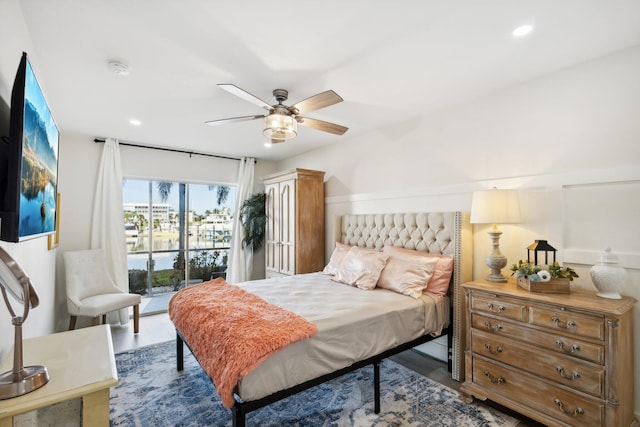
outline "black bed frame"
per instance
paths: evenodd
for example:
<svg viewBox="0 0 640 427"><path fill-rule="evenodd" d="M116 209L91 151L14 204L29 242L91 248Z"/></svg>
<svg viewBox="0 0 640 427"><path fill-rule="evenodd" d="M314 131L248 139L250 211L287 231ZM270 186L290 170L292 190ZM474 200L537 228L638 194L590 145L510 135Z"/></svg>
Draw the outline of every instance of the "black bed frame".
<svg viewBox="0 0 640 427"><path fill-rule="evenodd" d="M248 413L315 386L371 364L374 369L374 411L377 415L380 411L380 362L389 357L435 339L440 336L425 335L361 361L356 362L349 366L313 379L289 388L274 393L257 400L249 401L240 401L236 392L235 396L236 402L231 409L233 414L233 427L246 427L246 417ZM184 367L184 343L197 359L190 346L184 339L179 330L176 328L177 371L182 371ZM448 371L452 372L452 345L453 323L453 310L450 310L450 321L448 327L441 332L448 335Z"/></svg>

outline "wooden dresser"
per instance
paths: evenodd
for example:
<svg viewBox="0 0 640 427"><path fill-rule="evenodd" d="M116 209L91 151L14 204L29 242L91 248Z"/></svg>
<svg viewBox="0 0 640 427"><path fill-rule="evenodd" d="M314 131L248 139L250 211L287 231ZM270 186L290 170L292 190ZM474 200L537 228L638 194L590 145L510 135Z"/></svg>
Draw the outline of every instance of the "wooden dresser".
<svg viewBox="0 0 640 427"><path fill-rule="evenodd" d="M632 306L636 301L628 296L618 300L604 299L596 296L595 292L572 289L571 294L545 294L529 292L516 286L514 281L506 284L474 281L464 284L467 329L465 349L465 382L460 389L465 397L491 400L550 426L579 426L626 427L639 425L634 416L633 377L634 379Z"/></svg>

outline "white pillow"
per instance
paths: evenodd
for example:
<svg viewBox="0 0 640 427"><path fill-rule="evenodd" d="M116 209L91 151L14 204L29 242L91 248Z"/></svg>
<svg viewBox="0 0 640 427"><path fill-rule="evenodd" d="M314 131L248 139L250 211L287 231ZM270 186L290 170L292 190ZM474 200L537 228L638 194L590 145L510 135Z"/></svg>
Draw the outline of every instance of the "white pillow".
<svg viewBox="0 0 640 427"><path fill-rule="evenodd" d="M388 255L376 250L367 249L356 247L351 247L345 256L341 267L337 270L336 274L332 280L367 290L374 289L377 283L381 273L385 266L390 255Z"/></svg>
<svg viewBox="0 0 640 427"><path fill-rule="evenodd" d="M399 256L391 255L384 269L381 274L377 284L378 287L387 289L418 299L427 286L438 261L438 258Z"/></svg>
<svg viewBox="0 0 640 427"><path fill-rule="evenodd" d="M334 250L332 254L329 262L321 272L328 275L335 275L338 269L340 269L343 263L344 258L348 252L351 246L338 242L336 242Z"/></svg>

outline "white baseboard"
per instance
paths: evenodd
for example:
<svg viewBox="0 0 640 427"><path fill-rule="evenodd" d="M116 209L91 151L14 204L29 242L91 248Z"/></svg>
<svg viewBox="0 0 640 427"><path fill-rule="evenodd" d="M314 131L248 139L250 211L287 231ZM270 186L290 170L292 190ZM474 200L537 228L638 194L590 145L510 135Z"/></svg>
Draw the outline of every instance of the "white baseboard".
<svg viewBox="0 0 640 427"><path fill-rule="evenodd" d="M413 348L414 349L429 356L446 363L448 360L448 352L447 337L448 336L444 335L433 340Z"/></svg>

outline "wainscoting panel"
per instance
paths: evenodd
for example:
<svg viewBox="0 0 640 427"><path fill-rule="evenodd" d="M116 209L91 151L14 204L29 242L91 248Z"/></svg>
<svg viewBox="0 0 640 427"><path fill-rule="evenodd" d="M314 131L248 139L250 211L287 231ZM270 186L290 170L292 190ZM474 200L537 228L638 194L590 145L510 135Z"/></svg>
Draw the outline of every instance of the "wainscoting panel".
<svg viewBox="0 0 640 427"><path fill-rule="evenodd" d="M634 269L640 269L640 203L640 181L572 185L563 187L564 205L564 248L563 257L565 262L593 265L606 247L611 247L613 253L619 257L621 266Z"/></svg>

